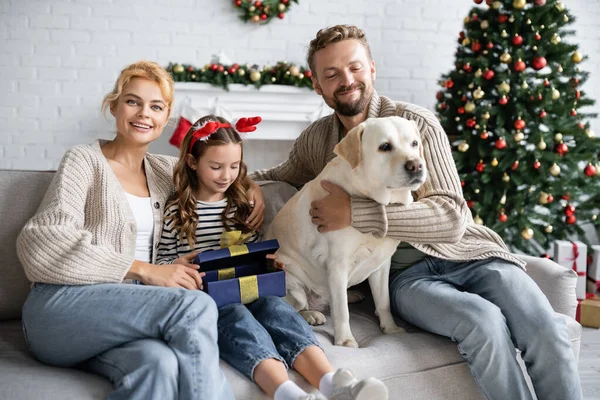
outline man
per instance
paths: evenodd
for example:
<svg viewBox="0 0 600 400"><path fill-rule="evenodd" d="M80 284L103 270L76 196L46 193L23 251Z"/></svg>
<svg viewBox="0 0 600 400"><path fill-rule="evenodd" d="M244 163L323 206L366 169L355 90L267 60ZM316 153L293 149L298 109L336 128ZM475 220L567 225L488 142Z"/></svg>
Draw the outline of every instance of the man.
<svg viewBox="0 0 600 400"><path fill-rule="evenodd" d="M320 30L310 44L308 61L315 90L335 112L311 124L295 142L287 161L271 169L253 173L254 180L280 180L299 186L316 177L333 156L333 148L348 131L368 118L397 115L416 122L420 130L429 176L426 182L415 194L415 202L407 206L393 204L383 206L371 200L349 196L340 188L330 183L323 186L330 193L325 199L312 203L311 217L321 233L352 226L362 232L391 237L402 242L392 260L390 291L393 313L407 322L458 342L459 350L466 360L476 381L488 399L533 399L515 357L515 345L521 351L539 399L580 399L582 395L575 360L564 321L556 317L546 297L524 270L525 262L510 254L500 237L488 228L474 224L465 201L446 135L434 115L424 108L379 96L373 87L376 70L364 32L354 26L340 25Z"/></svg>

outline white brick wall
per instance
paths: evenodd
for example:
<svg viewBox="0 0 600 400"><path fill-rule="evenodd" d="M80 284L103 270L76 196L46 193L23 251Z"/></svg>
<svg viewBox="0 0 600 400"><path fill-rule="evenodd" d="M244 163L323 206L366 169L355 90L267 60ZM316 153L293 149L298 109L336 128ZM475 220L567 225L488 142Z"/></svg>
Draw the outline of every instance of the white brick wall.
<svg viewBox="0 0 600 400"><path fill-rule="evenodd" d="M0 0L0 168L23 169L55 169L66 148L79 143L88 143L97 137L112 137L113 122L99 113L102 96L109 90L122 67L141 58L153 59L165 65L171 60L202 65L210 61L211 55L223 50L234 61L264 64L284 60L303 64L307 45L319 28L339 23L355 23L367 30L378 69L376 87L381 94L433 108L435 102L436 82L440 75L452 68L457 35L462 26L462 20L473 4L472 0L388 0L384 1L354 0L301 0L285 18L260 27L242 23L228 0ZM600 100L600 36L596 21L600 18L600 0L563 0L566 6L579 18L574 27L578 35L572 39L590 59L581 67L593 74L584 88L594 99ZM246 154L251 169L272 165L286 158L290 143L281 141L266 142L248 141ZM156 151L176 153L167 143L169 133L167 129L158 144L152 147ZM592 127L600 134L600 120L595 120Z"/></svg>

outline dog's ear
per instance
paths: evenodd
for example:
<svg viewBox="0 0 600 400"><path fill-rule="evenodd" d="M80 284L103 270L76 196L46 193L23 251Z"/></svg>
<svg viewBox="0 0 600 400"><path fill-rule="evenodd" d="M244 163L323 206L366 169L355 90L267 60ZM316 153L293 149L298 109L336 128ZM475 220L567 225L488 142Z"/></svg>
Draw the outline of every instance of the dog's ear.
<svg viewBox="0 0 600 400"><path fill-rule="evenodd" d="M361 159L362 138L365 127L364 123L362 123L349 131L346 135L334 148L334 153L349 163L353 169L357 167Z"/></svg>
<svg viewBox="0 0 600 400"><path fill-rule="evenodd" d="M417 121L411 120L410 121L413 126L415 130L415 131L419 137L420 139L421 137L421 136L419 128L416 122ZM422 140L419 140L420 144L419 149L420 156L423 160L424 153L423 155L423 149Z"/></svg>

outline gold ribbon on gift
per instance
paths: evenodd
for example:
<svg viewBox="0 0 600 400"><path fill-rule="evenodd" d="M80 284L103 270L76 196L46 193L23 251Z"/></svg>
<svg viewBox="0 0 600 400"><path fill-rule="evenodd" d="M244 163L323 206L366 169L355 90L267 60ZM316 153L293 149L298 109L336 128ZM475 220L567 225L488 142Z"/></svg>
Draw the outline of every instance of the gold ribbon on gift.
<svg viewBox="0 0 600 400"><path fill-rule="evenodd" d="M218 280L225 280L235 278L235 268L223 268L225 269L220 269L217 271L218 275Z"/></svg>
<svg viewBox="0 0 600 400"><path fill-rule="evenodd" d="M257 276L253 275L254 276L239 277L240 293L241 304L247 304L252 302L258 299L259 297L258 283Z"/></svg>
<svg viewBox="0 0 600 400"><path fill-rule="evenodd" d="M240 245L244 245L246 241L252 236L253 232L249 232L245 234L238 230L231 231L227 231L223 232L220 238L220 248L228 248L232 246Z"/></svg>
<svg viewBox="0 0 600 400"><path fill-rule="evenodd" d="M246 254L248 254L249 251L247 246L245 245L233 245L235 246L230 246L228 249L232 257L241 255Z"/></svg>

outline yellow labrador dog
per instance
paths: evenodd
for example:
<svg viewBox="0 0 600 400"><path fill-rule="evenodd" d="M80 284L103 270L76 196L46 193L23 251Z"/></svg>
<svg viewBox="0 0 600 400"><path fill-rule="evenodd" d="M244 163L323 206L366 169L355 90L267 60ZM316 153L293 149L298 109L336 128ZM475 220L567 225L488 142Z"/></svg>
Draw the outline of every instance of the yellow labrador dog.
<svg viewBox="0 0 600 400"><path fill-rule="evenodd" d="M266 238L277 238L281 246L277 253L280 260L286 264L287 293L286 300L312 325L318 325L327 321L321 312L324 305L330 304L336 345L359 347L350 330L347 288L368 279L372 292L381 329L385 333L405 331L396 326L391 313L388 283L391 257L398 245L399 241L389 238L377 238L370 234L364 234L352 227L321 234L311 220L309 213L312 201L324 198L328 194L320 185L321 180L327 180L340 186L350 194L373 199L381 204L396 203L408 204L412 202L411 192L422 185L426 178L426 168L422 155L422 147L419 133L415 123L400 117L370 118L348 132L333 151L338 156L330 161L321 173L286 203L276 216L266 233Z"/></svg>

